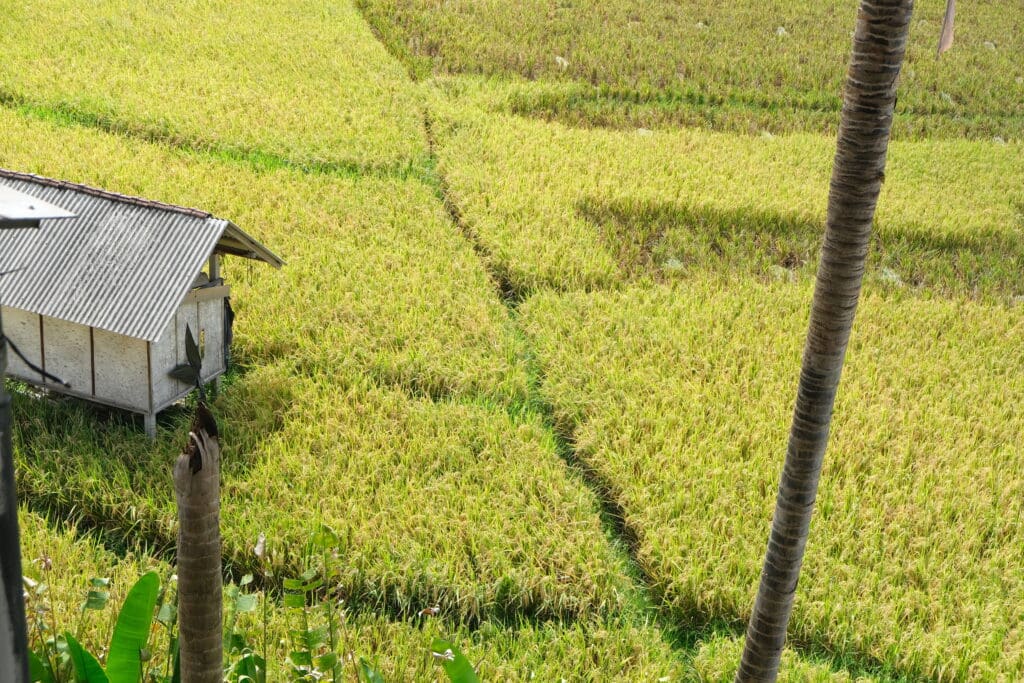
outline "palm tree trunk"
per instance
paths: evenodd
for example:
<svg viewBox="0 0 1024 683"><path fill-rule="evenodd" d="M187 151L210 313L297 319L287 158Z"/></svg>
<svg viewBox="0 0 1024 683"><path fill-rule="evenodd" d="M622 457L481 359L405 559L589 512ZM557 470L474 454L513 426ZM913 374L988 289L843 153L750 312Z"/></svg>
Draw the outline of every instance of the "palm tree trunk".
<svg viewBox="0 0 1024 683"><path fill-rule="evenodd" d="M745 646L736 681L775 681L802 563L839 380L860 292L875 207L882 183L895 102L897 79L904 56L913 0L861 0L847 80L829 196L825 237L816 283L791 432L758 593L748 627Z"/></svg>
<svg viewBox="0 0 1024 683"><path fill-rule="evenodd" d="M174 481L179 513L178 556L178 618L180 637L181 679L183 683L220 683L223 677L221 544L219 524L219 479L220 449L216 422L204 404L200 402L189 437L189 444L176 463L174 470Z"/></svg>
<svg viewBox="0 0 1024 683"><path fill-rule="evenodd" d="M28 672L27 641L19 534L13 465L13 452L11 438L11 398L7 393L3 383L6 370L6 345L3 341L2 324L0 320L0 681L14 683L28 683Z"/></svg>

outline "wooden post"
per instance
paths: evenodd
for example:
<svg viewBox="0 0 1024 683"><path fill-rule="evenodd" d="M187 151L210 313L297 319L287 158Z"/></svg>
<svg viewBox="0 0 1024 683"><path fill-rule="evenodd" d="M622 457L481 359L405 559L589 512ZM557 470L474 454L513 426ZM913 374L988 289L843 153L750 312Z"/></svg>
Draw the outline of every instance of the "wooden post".
<svg viewBox="0 0 1024 683"><path fill-rule="evenodd" d="M220 271L219 255L215 252L210 255L209 262L209 281L212 283L221 278Z"/></svg>
<svg viewBox="0 0 1024 683"><path fill-rule="evenodd" d="M7 683L28 683L27 628L25 618L17 502L16 497L13 466L11 398L6 391L3 380L6 369L6 342L0 344L0 681ZM2 339L2 320L0 320L0 339Z"/></svg>
<svg viewBox="0 0 1024 683"><path fill-rule="evenodd" d="M144 413L143 416L145 432L150 439L155 439L157 434L156 431L156 413Z"/></svg>

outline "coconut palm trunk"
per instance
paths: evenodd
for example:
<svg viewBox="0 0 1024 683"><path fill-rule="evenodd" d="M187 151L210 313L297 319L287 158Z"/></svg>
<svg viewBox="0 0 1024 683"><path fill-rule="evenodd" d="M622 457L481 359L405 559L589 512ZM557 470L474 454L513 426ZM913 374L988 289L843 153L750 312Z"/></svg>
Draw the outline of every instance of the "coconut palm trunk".
<svg viewBox="0 0 1024 683"><path fill-rule="evenodd" d="M220 449L216 422L204 404L199 403L187 446L174 467L174 482L179 513L178 558L178 620L179 626L181 679L183 683L220 683L222 679L222 601L221 546L219 523L219 479Z"/></svg>
<svg viewBox="0 0 1024 683"><path fill-rule="evenodd" d="M883 178L896 96L896 85L904 54L913 0L861 0L845 91L828 204L825 237L818 271L793 420L763 569L736 681L775 681L805 550L838 385L861 288L873 217Z"/></svg>

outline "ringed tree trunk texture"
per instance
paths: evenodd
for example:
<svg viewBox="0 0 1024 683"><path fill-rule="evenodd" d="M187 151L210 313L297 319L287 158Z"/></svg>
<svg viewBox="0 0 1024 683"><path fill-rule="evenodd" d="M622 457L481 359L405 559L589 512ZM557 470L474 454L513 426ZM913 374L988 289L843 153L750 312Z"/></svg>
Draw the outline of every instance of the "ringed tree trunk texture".
<svg viewBox="0 0 1024 683"><path fill-rule="evenodd" d="M179 514L178 550L178 618L180 638L180 659L181 679L183 683L221 683L223 677L222 626L222 590L219 485L220 448L216 422L204 404L200 401L185 451L179 456L174 469L174 482Z"/></svg>
<svg viewBox="0 0 1024 683"><path fill-rule="evenodd" d="M882 183L896 97L897 80L904 56L913 0L861 0L847 80L829 196L825 237L818 271L789 442L761 578L736 682L776 680L805 550L838 384L859 297L875 207Z"/></svg>
<svg viewBox="0 0 1024 683"><path fill-rule="evenodd" d="M18 511L15 489L11 435L12 418L11 413L11 397L5 390L3 379L6 369L6 344L3 340L2 325L0 320L0 681L7 683L29 683L27 638L18 521Z"/></svg>

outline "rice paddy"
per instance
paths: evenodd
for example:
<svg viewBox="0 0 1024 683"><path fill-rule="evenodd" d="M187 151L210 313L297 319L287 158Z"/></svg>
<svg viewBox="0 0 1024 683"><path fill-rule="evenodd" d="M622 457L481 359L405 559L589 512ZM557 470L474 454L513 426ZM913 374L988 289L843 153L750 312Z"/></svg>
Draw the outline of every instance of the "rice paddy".
<svg viewBox="0 0 1024 683"><path fill-rule="evenodd" d="M1020 419L1016 410L1023 393L1018 344L1024 325L1021 308L876 293L863 302L847 361L814 526L791 628L794 635L835 651L860 652L923 677L990 680L1014 676L1024 665L1024 653L1016 630L1024 588L1016 568L1024 561L1015 493L1021 485ZM685 620L729 615L741 622L748 615L764 549L791 412L810 291L805 285L735 282L726 288L696 279L684 285L593 295L538 295L521 310L545 375L543 393L580 457L604 484L639 539L637 555L655 590Z"/></svg>
<svg viewBox="0 0 1024 683"><path fill-rule="evenodd" d="M273 1L256 8L209 0L144 7L118 0L80 4L50 0L0 9L0 27L14 46L0 57L0 165L210 211L239 225L288 261L280 272L227 261L236 319L233 369L212 404L225 439L222 475L224 558L229 579L255 573L252 589L271 616L246 613L239 627L266 633L268 662L283 668L294 615L280 601L283 580L304 570L310 533L326 524L339 539L333 554L347 637L338 654L368 657L389 680L442 680L429 642L445 636L465 651L483 680L731 681L756 585L786 440L822 226L854 4L614 3L431 3L414 0ZM917 10L860 315L855 326L781 681L1014 680L1024 675L1020 413L1024 280L1024 75L1019 62L1024 15L1012 1L995 0L959 10L956 48L937 62L932 55L943 3L923 2ZM171 574L176 528L170 469L187 435L191 402L164 412L151 442L132 416L12 385L26 574L46 584L47 614L78 629L89 648L102 648L113 613L78 610L90 576L111 576L112 603L147 566ZM264 557L252 553L260 533L268 540Z"/></svg>
<svg viewBox="0 0 1024 683"><path fill-rule="evenodd" d="M347 2L304 3L283 1L261 3L258 10L227 0L204 0L142 5L110 0L87 4L49 0L41 3L8 3L0 13L0 32L10 37L5 53L0 95L9 104L57 110L111 129L181 144L236 153L262 153L302 165L403 172L424 162L425 144L418 105L403 69L375 39L357 11Z"/></svg>
<svg viewBox="0 0 1024 683"><path fill-rule="evenodd" d="M718 3L698 0L648 2L565 0L555 3L449 2L443 8L428 0L357 0L376 30L416 75L477 74L506 77L504 110L577 124L620 127L689 124L736 132L834 132L857 3L819 2L809 5L782 0L767 4ZM957 49L938 61L933 57L945 3L924 1L916 6L895 124L897 137L958 137L1020 139L1024 126L1024 70L1018 57L1023 48L1024 21L1014 0L994 0L975 4L957 17Z"/></svg>

